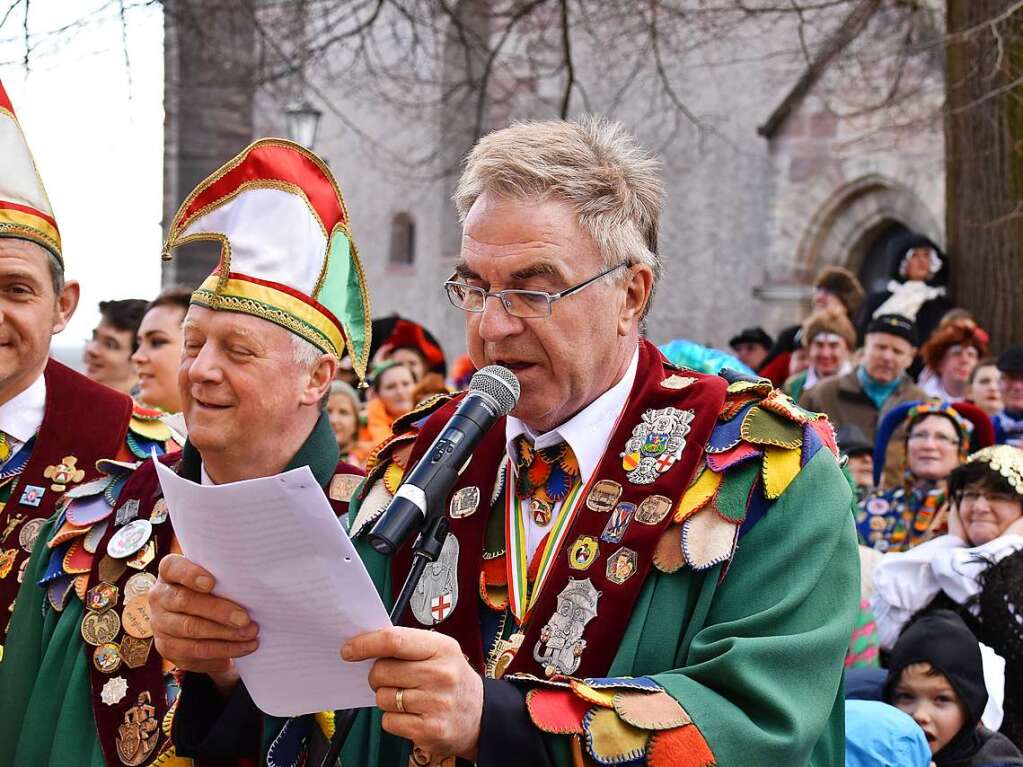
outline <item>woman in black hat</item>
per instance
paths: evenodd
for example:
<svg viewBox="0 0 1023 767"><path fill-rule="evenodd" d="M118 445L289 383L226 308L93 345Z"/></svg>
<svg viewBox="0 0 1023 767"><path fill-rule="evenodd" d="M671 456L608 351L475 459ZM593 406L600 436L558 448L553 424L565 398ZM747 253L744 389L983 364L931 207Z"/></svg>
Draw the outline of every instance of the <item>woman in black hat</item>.
<svg viewBox="0 0 1023 767"><path fill-rule="evenodd" d="M919 343L924 343L939 325L942 318L952 305L946 296L948 279L947 257L935 243L923 234L910 232L894 241L889 252L892 259L891 278L885 289L868 295L860 310L856 323L861 335L865 334L872 319L879 316L897 314L913 320L916 325Z"/></svg>

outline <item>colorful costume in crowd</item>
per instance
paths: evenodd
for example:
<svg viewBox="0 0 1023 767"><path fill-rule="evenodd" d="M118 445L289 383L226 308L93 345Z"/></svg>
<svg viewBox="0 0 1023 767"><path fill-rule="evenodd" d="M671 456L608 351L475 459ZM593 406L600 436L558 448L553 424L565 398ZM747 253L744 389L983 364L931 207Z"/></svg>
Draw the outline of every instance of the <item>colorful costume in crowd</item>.
<svg viewBox="0 0 1023 767"><path fill-rule="evenodd" d="M122 765L189 765L193 760L177 756L170 737L179 687L172 671L154 650L147 597L161 558L178 546L148 450L141 442L131 462L100 462L107 475L67 492L54 517L40 526L36 549L26 571L10 639L10 655L18 662L0 667L0 764L98 767ZM256 316L292 331L322 351L339 357L349 349L359 378L365 375L370 327L368 302L360 263L348 230L348 215L334 177L317 157L290 142L262 139L200 184L174 217L165 251L168 255L183 243L204 239L223 242L220 265L193 295L193 305ZM325 413L287 469L308 465L341 515L362 475L340 460L337 445ZM200 482L202 456L186 442L183 452L162 459L185 478ZM221 761L198 759L195 764L236 764L236 760Z"/></svg>
<svg viewBox="0 0 1023 767"><path fill-rule="evenodd" d="M97 478L96 460L103 458L130 459L134 452L156 444L162 451L172 432L149 411L137 407L134 419L131 399L93 381L50 359L43 374L25 390L0 406L0 661L5 657L5 640L29 558L47 518L52 515L58 498L67 490ZM45 191L8 96L0 82L0 154L4 159L0 172L0 238L24 239L43 248L64 267L59 231ZM15 663L8 651L6 660Z"/></svg>
<svg viewBox="0 0 1023 767"><path fill-rule="evenodd" d="M910 471L907 460L903 473L904 480L901 486L872 494L860 503L856 521L861 542L882 552L902 551L946 532L948 504L945 481L917 477ZM969 450L969 442L973 429L972 424L950 405L934 402L910 402L898 406L887 413L879 425L874 454L874 485L880 484L890 440L896 429L905 421L907 434L917 421L930 415L941 415L952 422L959 437L963 461Z"/></svg>
<svg viewBox="0 0 1023 767"><path fill-rule="evenodd" d="M449 496L450 535L400 623L452 635L485 683L477 765L565 765L585 763L653 765L836 764L842 755L841 667L857 609L857 556L850 510L851 491L837 464L832 428L826 419L800 409L764 380L708 376L672 366L644 339L622 381L556 430L564 442L530 445L517 418L502 419L483 439ZM270 765L297 765L322 753L334 723L325 717L259 718L241 684L225 705L206 695L206 709L180 717L175 737L213 753L246 753ZM405 470L420 458L457 406L458 398L443 398L396 421L396 436L374 454L367 479L349 516L353 536L386 604L393 600L410 565L407 548L390 561L371 550L364 537L396 491ZM345 765L454 764L453 758L425 753L382 731L380 710L360 710L342 755ZM593 425L604 424L608 439L594 447ZM530 534L543 536L528 557ZM202 710L201 694L191 704Z"/></svg>
<svg viewBox="0 0 1023 767"><path fill-rule="evenodd" d="M915 476L910 469L907 460L903 472L903 482L900 486L872 494L860 502L856 519L860 542L882 552L903 551L947 531L948 500L945 480L933 480ZM904 422L907 435L918 420L931 415L942 415L953 424L960 441L960 461L965 460L967 454L994 444L994 431L986 414L973 404L966 402L944 403L931 401L905 403L888 412L880 423L874 451L874 483L880 483L886 457L891 455L888 445L893 435Z"/></svg>

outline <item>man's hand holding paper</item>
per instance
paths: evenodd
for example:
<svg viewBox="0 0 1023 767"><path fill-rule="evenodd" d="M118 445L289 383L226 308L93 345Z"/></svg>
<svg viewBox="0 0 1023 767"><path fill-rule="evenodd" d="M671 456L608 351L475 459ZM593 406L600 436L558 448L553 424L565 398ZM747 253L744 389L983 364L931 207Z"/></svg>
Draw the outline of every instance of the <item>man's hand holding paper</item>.
<svg viewBox="0 0 1023 767"><path fill-rule="evenodd" d="M258 648L258 627L243 608L235 603L211 594L216 585L214 577L205 569L180 555L169 555L161 562L158 582L151 588L149 599L156 647L160 654L180 669L209 675L220 691L226 694L240 678L232 660L250 654Z"/></svg>

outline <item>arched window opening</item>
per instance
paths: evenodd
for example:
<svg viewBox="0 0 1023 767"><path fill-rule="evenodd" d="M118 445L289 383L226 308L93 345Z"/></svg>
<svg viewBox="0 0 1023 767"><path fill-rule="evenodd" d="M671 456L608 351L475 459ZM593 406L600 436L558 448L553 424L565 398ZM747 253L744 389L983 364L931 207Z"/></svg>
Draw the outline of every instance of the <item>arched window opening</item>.
<svg viewBox="0 0 1023 767"><path fill-rule="evenodd" d="M408 212L399 212L392 217L389 256L389 264L397 266L413 266L415 259L415 221Z"/></svg>

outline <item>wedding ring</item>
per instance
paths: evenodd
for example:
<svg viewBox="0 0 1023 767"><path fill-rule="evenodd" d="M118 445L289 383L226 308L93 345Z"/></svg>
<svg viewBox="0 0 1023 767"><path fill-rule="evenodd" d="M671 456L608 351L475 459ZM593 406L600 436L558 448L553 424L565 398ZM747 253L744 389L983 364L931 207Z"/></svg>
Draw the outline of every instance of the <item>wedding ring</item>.
<svg viewBox="0 0 1023 767"><path fill-rule="evenodd" d="M395 706L398 712L402 713L406 713L403 701L404 689L400 688L396 690L395 701Z"/></svg>

